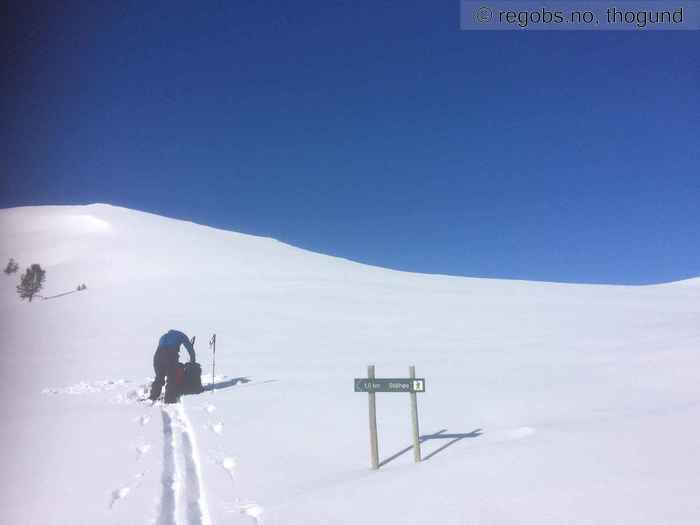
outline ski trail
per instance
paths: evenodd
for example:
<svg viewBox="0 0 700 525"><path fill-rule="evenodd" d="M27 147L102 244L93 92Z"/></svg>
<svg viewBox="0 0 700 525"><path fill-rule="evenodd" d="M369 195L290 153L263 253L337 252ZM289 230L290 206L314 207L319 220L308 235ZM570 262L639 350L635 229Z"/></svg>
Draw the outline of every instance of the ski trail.
<svg viewBox="0 0 700 525"><path fill-rule="evenodd" d="M175 458L176 445L172 419L168 409L162 408L163 435L164 439L163 446L163 470L161 480L162 486L162 490L159 513L156 523L158 525L176 525L177 505L177 472Z"/></svg>
<svg viewBox="0 0 700 525"><path fill-rule="evenodd" d="M182 405L178 405L175 413L181 430L183 454L185 465L185 492L187 500L186 505L186 516L188 525L212 525L204 492L204 487L198 450L193 429Z"/></svg>

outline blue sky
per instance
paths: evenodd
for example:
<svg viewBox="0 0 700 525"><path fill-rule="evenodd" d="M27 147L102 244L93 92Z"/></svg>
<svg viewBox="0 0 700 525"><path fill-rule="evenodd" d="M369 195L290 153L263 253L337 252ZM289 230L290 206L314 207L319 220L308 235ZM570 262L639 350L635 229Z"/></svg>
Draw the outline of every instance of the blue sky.
<svg viewBox="0 0 700 525"><path fill-rule="evenodd" d="M458 2L240 2L121 2L105 7L86 2L33 10L16 1L4 33L9 39L0 128L3 145L0 207L105 202L281 240L308 249L382 266L420 272L541 280L635 284L668 281L700 275L700 32L460 32Z"/></svg>

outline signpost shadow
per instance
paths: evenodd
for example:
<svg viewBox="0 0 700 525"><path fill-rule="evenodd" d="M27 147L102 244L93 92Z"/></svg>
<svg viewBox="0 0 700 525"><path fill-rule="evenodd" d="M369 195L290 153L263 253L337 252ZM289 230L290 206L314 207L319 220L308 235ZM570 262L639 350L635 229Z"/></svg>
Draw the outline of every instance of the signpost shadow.
<svg viewBox="0 0 700 525"><path fill-rule="evenodd" d="M436 439L449 439L451 440L423 458L423 460L427 460L459 441L466 438L474 438L479 437L483 433L482 429L476 429L471 432L467 433L447 434L447 429L443 429L432 434L424 435L420 437L420 442L423 443L429 440ZM410 445L379 463L379 468L396 459L414 448L414 446Z"/></svg>

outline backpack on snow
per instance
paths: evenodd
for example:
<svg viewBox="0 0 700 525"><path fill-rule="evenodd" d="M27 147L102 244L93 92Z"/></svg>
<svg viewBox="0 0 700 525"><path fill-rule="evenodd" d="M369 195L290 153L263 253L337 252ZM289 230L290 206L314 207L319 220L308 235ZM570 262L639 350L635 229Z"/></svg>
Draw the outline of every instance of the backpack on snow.
<svg viewBox="0 0 700 525"><path fill-rule="evenodd" d="M204 389L202 385L201 378L202 373L201 366L197 363L187 363L185 364L179 364L176 373L176 383L178 387L178 392L181 395L196 394L202 393Z"/></svg>

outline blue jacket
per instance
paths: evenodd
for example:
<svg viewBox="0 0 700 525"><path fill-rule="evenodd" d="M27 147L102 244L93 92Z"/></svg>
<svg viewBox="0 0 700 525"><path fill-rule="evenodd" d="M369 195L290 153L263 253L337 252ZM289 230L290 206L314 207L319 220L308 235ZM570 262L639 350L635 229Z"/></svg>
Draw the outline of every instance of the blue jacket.
<svg viewBox="0 0 700 525"><path fill-rule="evenodd" d="M196 361L194 348L189 338L182 332L175 330L170 330L159 339L158 349L165 348L169 348L174 349L179 352L180 345L184 345L189 354L191 363Z"/></svg>

